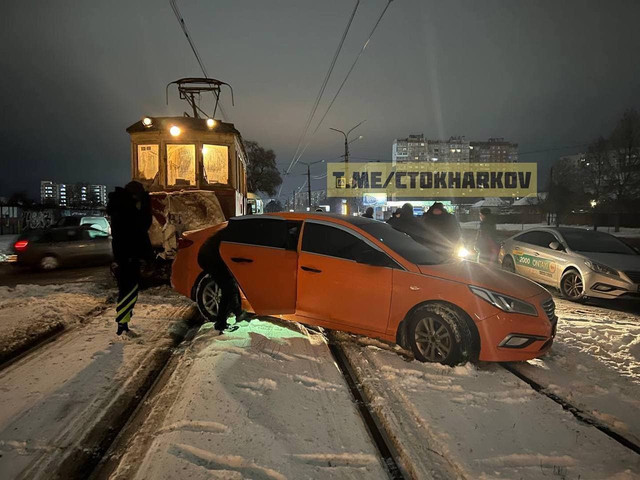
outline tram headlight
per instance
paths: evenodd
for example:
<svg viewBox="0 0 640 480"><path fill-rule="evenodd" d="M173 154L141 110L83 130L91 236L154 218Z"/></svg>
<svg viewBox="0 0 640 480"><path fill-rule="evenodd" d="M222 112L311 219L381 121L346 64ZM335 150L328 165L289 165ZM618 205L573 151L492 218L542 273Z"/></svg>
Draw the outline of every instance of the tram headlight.
<svg viewBox="0 0 640 480"><path fill-rule="evenodd" d="M208 118L206 121L206 124L208 128L212 128L216 125L216 121L212 118Z"/></svg>
<svg viewBox="0 0 640 480"><path fill-rule="evenodd" d="M174 125L175 126L171 126L169 130L170 134L175 137L179 136L181 134L181 130L179 127Z"/></svg>
<svg viewBox="0 0 640 480"><path fill-rule="evenodd" d="M145 127L150 127L152 124L153 123L151 118L149 117L144 117L142 121L142 122Z"/></svg>

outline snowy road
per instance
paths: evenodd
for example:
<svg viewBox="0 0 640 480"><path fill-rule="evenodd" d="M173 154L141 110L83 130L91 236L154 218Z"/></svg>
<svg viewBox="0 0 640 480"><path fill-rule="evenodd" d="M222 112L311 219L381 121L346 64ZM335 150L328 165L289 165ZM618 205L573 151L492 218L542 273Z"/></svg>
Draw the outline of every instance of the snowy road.
<svg viewBox="0 0 640 480"><path fill-rule="evenodd" d="M282 324L269 318L240 323L237 329L220 336L207 324L176 349L176 340L183 337L187 328L183 321L193 312L192 304L164 287L144 291L133 321L140 336L121 340L113 333L112 286L74 281L65 285L0 287L0 339L19 337L20 325L38 329L59 321L65 333L0 370L0 478L84 478L92 471L95 479L192 478L259 479L338 478L390 478L377 442L372 437L324 335L295 324ZM541 387L541 393L499 365L468 365L455 368L417 363L405 351L374 340L342 334L334 336L366 401L406 478L429 479L562 478L630 480L640 478L640 455L594 426L577 418L549 396L578 408L582 417L640 446L640 317L636 313L557 300L559 320L557 340L550 354L532 362L512 364L512 368Z"/></svg>

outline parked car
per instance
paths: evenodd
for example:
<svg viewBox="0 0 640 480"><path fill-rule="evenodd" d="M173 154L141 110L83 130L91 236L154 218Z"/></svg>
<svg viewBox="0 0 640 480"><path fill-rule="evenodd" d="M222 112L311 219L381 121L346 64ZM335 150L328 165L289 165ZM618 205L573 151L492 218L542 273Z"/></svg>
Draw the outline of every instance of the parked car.
<svg viewBox="0 0 640 480"><path fill-rule="evenodd" d="M82 226L87 225L111 235L111 227L109 222L106 217L98 216L69 216L63 217L56 223L56 227L63 227Z"/></svg>
<svg viewBox="0 0 640 480"><path fill-rule="evenodd" d="M580 301L587 297L608 298L640 298L640 254L621 240L607 233L574 228L534 228L507 239L502 245L499 257L502 266L506 271L514 272L536 281L559 289L564 296L573 301Z"/></svg>
<svg viewBox="0 0 640 480"><path fill-rule="evenodd" d="M20 265L38 268L44 270L51 270L62 267L91 264L106 263L112 261L111 239L107 233L87 225L78 227L58 227L46 229L31 230L20 235L14 244L13 249L16 255L16 263Z"/></svg>
<svg viewBox="0 0 640 480"><path fill-rule="evenodd" d="M552 345L557 321L553 299L545 289L523 277L470 262L444 258L385 223L361 217L350 217L319 213L278 213L260 216L237 217L224 224L185 234L180 240L177 256L173 264L172 283L174 289L196 301L203 316L213 320L218 312L220 294L215 275L202 272L197 261L198 253L204 241L221 229L228 229L220 248L221 256L239 284L246 308L260 315L277 315L282 318L391 341L411 350L418 360L455 364L469 360L510 361L531 359L544 354Z"/></svg>

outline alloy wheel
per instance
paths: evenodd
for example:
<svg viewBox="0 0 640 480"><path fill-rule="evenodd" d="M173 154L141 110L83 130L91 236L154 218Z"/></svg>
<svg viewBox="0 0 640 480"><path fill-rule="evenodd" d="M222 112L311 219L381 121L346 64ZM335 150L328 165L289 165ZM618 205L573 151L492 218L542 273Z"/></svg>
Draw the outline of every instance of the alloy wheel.
<svg viewBox="0 0 640 480"><path fill-rule="evenodd" d="M573 299L577 299L582 297L583 293L583 289L584 285L581 276L576 272L568 272L563 279L563 288L564 292L569 298Z"/></svg>
<svg viewBox="0 0 640 480"><path fill-rule="evenodd" d="M215 281L211 280L204 287L202 293L202 302L204 307L207 312L211 317L215 317L218 315L222 294L221 290L219 286Z"/></svg>
<svg viewBox="0 0 640 480"><path fill-rule="evenodd" d="M420 352L428 361L435 362L440 362L446 360L450 353L453 345L453 340L449 331L441 320L436 317L425 317L420 320L416 326L415 331L415 342Z"/></svg>
<svg viewBox="0 0 640 480"><path fill-rule="evenodd" d="M41 259L40 263L40 267L44 270L53 270L57 268L59 264L59 263L56 257L50 256L46 256Z"/></svg>

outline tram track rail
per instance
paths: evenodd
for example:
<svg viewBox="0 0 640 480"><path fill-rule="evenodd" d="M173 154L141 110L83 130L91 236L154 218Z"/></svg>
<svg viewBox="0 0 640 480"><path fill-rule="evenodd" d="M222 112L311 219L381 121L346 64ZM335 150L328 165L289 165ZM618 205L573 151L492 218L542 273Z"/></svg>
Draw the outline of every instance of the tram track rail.
<svg viewBox="0 0 640 480"><path fill-rule="evenodd" d="M561 406L565 410L572 414L578 421L594 427L618 443L629 449L640 456L640 445L637 443L627 438L623 435L598 421L595 417L556 394L550 391L543 385L527 376L512 365L508 363L502 363L501 366L506 370L527 384L538 393L545 396Z"/></svg>

